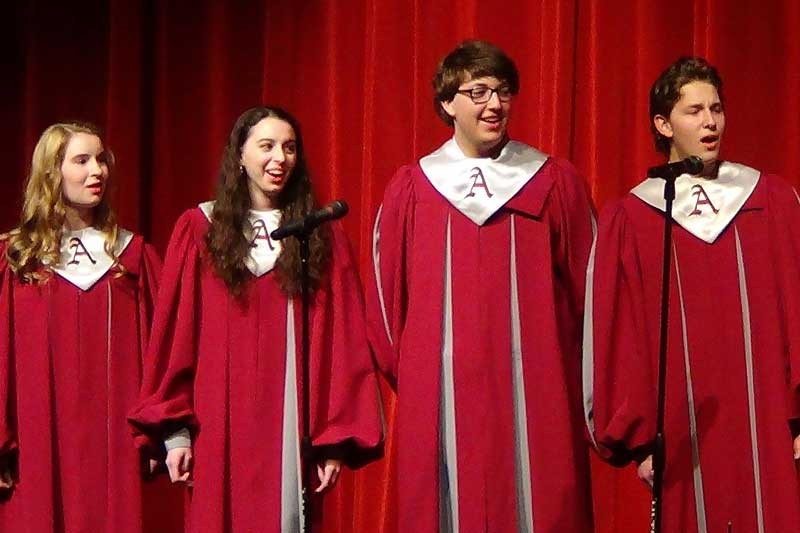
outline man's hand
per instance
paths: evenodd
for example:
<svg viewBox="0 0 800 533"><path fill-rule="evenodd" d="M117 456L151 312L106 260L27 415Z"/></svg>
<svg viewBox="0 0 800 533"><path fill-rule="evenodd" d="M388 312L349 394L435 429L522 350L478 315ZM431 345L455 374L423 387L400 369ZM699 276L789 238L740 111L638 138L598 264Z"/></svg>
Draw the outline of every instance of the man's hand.
<svg viewBox="0 0 800 533"><path fill-rule="evenodd" d="M328 459L323 464L317 465L318 476L320 481L320 486L315 491L317 494L333 488L338 480L342 464L341 461L333 459Z"/></svg>
<svg viewBox="0 0 800 533"><path fill-rule="evenodd" d="M188 447L179 447L169 450L167 453L166 461L165 461L170 478L173 483L181 482L191 485L192 458L193 460L192 449Z"/></svg>
<svg viewBox="0 0 800 533"><path fill-rule="evenodd" d="M643 462L638 465L637 472L638 477L646 484L652 489L653 485L654 478L653 461L653 456L649 455ZM795 450L797 450L798 442L799 441L795 441Z"/></svg>

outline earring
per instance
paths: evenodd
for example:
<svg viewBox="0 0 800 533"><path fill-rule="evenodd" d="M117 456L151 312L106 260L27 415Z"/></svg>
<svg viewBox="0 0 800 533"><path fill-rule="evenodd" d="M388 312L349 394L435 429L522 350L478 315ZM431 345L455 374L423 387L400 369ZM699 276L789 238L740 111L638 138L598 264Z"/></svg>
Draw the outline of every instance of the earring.
<svg viewBox="0 0 800 533"><path fill-rule="evenodd" d="M245 169L244 169L243 165L239 165L239 170L240 174L244 174L245 173Z"/></svg>

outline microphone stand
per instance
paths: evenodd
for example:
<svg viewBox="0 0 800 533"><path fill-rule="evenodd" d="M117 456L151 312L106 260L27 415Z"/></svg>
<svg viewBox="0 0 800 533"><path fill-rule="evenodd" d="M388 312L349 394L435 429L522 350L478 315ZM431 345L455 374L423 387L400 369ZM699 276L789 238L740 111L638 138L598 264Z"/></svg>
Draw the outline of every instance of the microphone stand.
<svg viewBox="0 0 800 533"><path fill-rule="evenodd" d="M672 229L673 223L672 208L675 195L675 181L678 176L670 175L665 177L664 194L665 204L662 279L661 296L660 338L658 366L656 437L654 442L653 463L654 477L651 507L651 533L661 533L663 480L666 463L666 443L664 426L665 410L666 374L669 307L669 295L671 252L672 248Z"/></svg>
<svg viewBox="0 0 800 533"><path fill-rule="evenodd" d="M310 363L309 347L310 343L309 320L309 277L308 268L310 231L303 231L296 235L300 248L301 272L301 304L302 326L302 376L301 380L302 398L301 474L302 478L302 499L303 533L312 533L313 506L311 493L313 469L312 467L313 453L310 432L310 373L309 369Z"/></svg>

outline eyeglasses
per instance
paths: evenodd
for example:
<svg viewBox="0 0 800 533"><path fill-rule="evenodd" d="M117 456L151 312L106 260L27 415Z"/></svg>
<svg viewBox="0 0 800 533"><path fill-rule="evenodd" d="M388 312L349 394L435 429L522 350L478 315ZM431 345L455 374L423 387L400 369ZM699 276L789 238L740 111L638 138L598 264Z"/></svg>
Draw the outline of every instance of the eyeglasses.
<svg viewBox="0 0 800 533"><path fill-rule="evenodd" d="M469 89L462 89L455 91L458 93L463 94L469 97L473 103L479 104L488 102L491 98L493 93L497 93L498 99L502 102L506 102L510 101L513 95L511 88L506 85L502 85L496 88L491 88L483 85L479 85Z"/></svg>

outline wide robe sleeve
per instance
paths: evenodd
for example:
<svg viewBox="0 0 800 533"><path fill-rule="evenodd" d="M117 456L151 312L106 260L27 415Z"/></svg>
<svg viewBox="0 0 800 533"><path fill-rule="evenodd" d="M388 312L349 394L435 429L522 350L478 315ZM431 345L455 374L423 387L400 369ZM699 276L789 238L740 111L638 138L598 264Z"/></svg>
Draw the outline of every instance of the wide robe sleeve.
<svg viewBox="0 0 800 533"><path fill-rule="evenodd" d="M179 219L171 237L165 259L154 312L150 339L145 357L142 383L139 402L129 416L129 422L133 425L136 446L154 454L159 452L164 437L183 427L196 430L197 423L193 408L193 388L197 349L197 310L199 306L197 288L200 255L193 229L192 218L193 214L190 210Z"/></svg>
<svg viewBox="0 0 800 533"><path fill-rule="evenodd" d="M599 219L597 239L593 259L590 263L586 314L588 323L584 345L584 385L587 417L594 430L595 441L602 456L614 464L624 464L632 460L640 460L650 453L655 435L656 380L653 356L647 347L655 345L649 340L658 332L648 327L645 318L645 293L635 237L621 201L604 209ZM662 243L647 243L648 246L660 246Z"/></svg>
<svg viewBox="0 0 800 533"><path fill-rule="evenodd" d="M777 263L774 267L780 276L781 289L779 293L785 322L782 326L785 338L786 360L788 371L788 417L794 436L800 435L800 194L780 178L773 177L770 182L775 190L770 191L770 209L776 211L775 216L770 217L770 222L776 226L769 229L772 234L781 236L774 248L773 253Z"/></svg>
<svg viewBox="0 0 800 533"><path fill-rule="evenodd" d="M375 370L367 340L367 328L364 317L364 305L361 286L356 273L349 244L340 225L334 222L330 227L332 253L329 271L323 286L315 295L312 307L311 337L312 379L311 394L312 416L311 426L312 444L322 456L335 456L342 459L351 467L357 467L380 456L383 442L383 425L381 413L381 404Z"/></svg>
<svg viewBox="0 0 800 533"><path fill-rule="evenodd" d="M142 255L141 261L140 272L138 280L139 310L139 323L142 329L140 337L141 347L141 353L146 355L147 343L149 339L155 305L162 268L162 263L153 245L145 244Z"/></svg>
<svg viewBox="0 0 800 533"><path fill-rule="evenodd" d="M17 444L16 429L14 364L13 341L13 307L12 303L13 291L13 273L7 263L5 243L0 243L0 463L13 460L16 454Z"/></svg>
<svg viewBox="0 0 800 533"><path fill-rule="evenodd" d="M408 166L400 169L388 185L374 223L372 245L372 263L368 271L368 281L366 291L366 305L368 336L379 368L392 387L396 389L400 339L405 324L408 301L408 266L413 245L412 239L413 217L413 167Z"/></svg>

